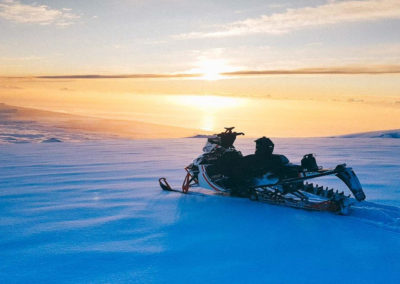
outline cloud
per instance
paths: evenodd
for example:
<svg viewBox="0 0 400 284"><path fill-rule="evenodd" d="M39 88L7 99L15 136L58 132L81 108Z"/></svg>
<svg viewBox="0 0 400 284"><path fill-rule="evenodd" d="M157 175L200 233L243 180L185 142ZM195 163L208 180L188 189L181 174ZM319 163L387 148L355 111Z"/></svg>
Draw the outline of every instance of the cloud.
<svg viewBox="0 0 400 284"><path fill-rule="evenodd" d="M261 33L268 34L282 34L305 28L344 23L354 22L373 21L385 19L400 19L400 0L371 0L359 1L342 1L338 2L332 1L322 5L314 7L305 7L293 9L288 9L284 12L252 18L219 26L218 30L202 32L193 32L174 36L177 38L199 38L237 36Z"/></svg>
<svg viewBox="0 0 400 284"><path fill-rule="evenodd" d="M178 74L137 74L103 75L96 74L80 75L65 75L43 76L37 76L34 78L43 79L145 79L168 78L186 78L199 77L202 75L200 74L192 74L180 73Z"/></svg>
<svg viewBox="0 0 400 284"><path fill-rule="evenodd" d="M233 72L229 72L223 73L220 75L229 76L234 76L275 75L299 75L306 74L304 75L321 74L332 74L330 75L339 74L345 75L358 74L400 74L400 65L373 65L371 66L346 66L332 67L310 68L291 69L287 70L282 69L276 70L245 70Z"/></svg>
<svg viewBox="0 0 400 284"><path fill-rule="evenodd" d="M339 74L343 75L362 74L400 74L400 65L373 65L369 66L347 66L331 67L311 68L267 70L244 70L232 72L226 72L219 74L226 77L245 76L257 76L280 75L327 75L332 75ZM191 78L203 78L204 74L196 73L174 73L152 74L122 74L110 75L92 74L52 75L31 77L29 78L44 79L146 79Z"/></svg>
<svg viewBox="0 0 400 284"><path fill-rule="evenodd" d="M0 18L19 23L27 23L43 25L48 25L53 24L59 26L66 26L71 24L75 21L81 17L75 14L71 13L71 9L66 8L58 9L53 9L45 5L41 5L34 3L30 5L28 4L23 4L18 1L10 0L3 0L0 4Z"/></svg>
<svg viewBox="0 0 400 284"><path fill-rule="evenodd" d="M43 58L44 57L34 56L25 56L21 57L0 57L0 61L31 61L42 60Z"/></svg>

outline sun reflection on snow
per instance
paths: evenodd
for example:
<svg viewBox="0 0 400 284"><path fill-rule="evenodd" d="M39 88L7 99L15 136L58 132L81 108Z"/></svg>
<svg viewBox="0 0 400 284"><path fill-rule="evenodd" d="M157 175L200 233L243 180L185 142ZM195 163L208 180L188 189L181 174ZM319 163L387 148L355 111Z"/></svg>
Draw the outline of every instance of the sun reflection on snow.
<svg viewBox="0 0 400 284"><path fill-rule="evenodd" d="M228 108L236 107L242 104L241 99L237 98L217 96L207 95L201 96L203 95L186 95L184 96L172 96L172 100L176 103L184 106L191 107L207 111L213 111Z"/></svg>
<svg viewBox="0 0 400 284"><path fill-rule="evenodd" d="M215 121L214 115L205 115L207 114L203 115L201 126L201 130L208 131L213 131L214 129L214 119Z"/></svg>
<svg viewBox="0 0 400 284"><path fill-rule="evenodd" d="M173 104L183 108L185 113L187 113L194 122L194 127L202 130L211 132L225 123L227 116L231 109L241 107L247 104L247 99L241 98L223 96L205 95L170 95L166 98L168 103Z"/></svg>

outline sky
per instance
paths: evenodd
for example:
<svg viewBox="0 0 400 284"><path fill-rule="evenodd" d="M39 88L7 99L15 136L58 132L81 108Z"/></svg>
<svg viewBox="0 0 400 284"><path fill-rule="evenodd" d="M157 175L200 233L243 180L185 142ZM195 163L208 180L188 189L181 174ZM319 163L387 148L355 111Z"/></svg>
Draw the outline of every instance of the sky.
<svg viewBox="0 0 400 284"><path fill-rule="evenodd" d="M80 114L112 117L178 126L187 126L215 132L223 126L237 125L253 135L288 136L311 136L330 135L361 131L400 128L400 0L316 1L254 1L129 0L79 1L32 1L0 0L0 101L11 104Z"/></svg>

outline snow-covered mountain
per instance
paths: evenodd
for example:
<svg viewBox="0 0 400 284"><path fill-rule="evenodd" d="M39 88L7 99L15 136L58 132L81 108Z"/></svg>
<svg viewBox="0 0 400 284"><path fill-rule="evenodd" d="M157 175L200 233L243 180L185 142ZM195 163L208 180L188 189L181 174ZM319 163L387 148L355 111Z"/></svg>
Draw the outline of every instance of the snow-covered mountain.
<svg viewBox="0 0 400 284"><path fill-rule="evenodd" d="M76 141L95 140L116 137L140 139L153 138L173 138L189 136L198 132L200 130L189 129L128 120L117 120L83 116L39 110L35 109L11 106L0 103L0 143L20 143L39 142L70 141Z"/></svg>
<svg viewBox="0 0 400 284"><path fill-rule="evenodd" d="M395 129L393 130L387 130L377 131L358 133L344 135L338 136L335 137L346 138L400 138L400 129Z"/></svg>
<svg viewBox="0 0 400 284"><path fill-rule="evenodd" d="M216 135L206 134L198 134L193 136L187 137L185 138L211 138L216 137Z"/></svg>

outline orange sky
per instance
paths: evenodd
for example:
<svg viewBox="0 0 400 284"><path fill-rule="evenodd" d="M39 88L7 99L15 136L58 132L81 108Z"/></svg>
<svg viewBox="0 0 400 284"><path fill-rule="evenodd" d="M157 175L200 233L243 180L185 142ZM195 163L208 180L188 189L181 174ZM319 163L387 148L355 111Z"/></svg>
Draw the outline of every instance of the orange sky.
<svg viewBox="0 0 400 284"><path fill-rule="evenodd" d="M251 136L264 135L286 137L323 136L373 130L400 128L400 92L399 75L278 75L280 76L244 77L217 80L189 79L16 79L0 79L0 101L8 104L92 116L141 121L176 126L194 128L210 131L218 131L224 126L234 125Z"/></svg>

